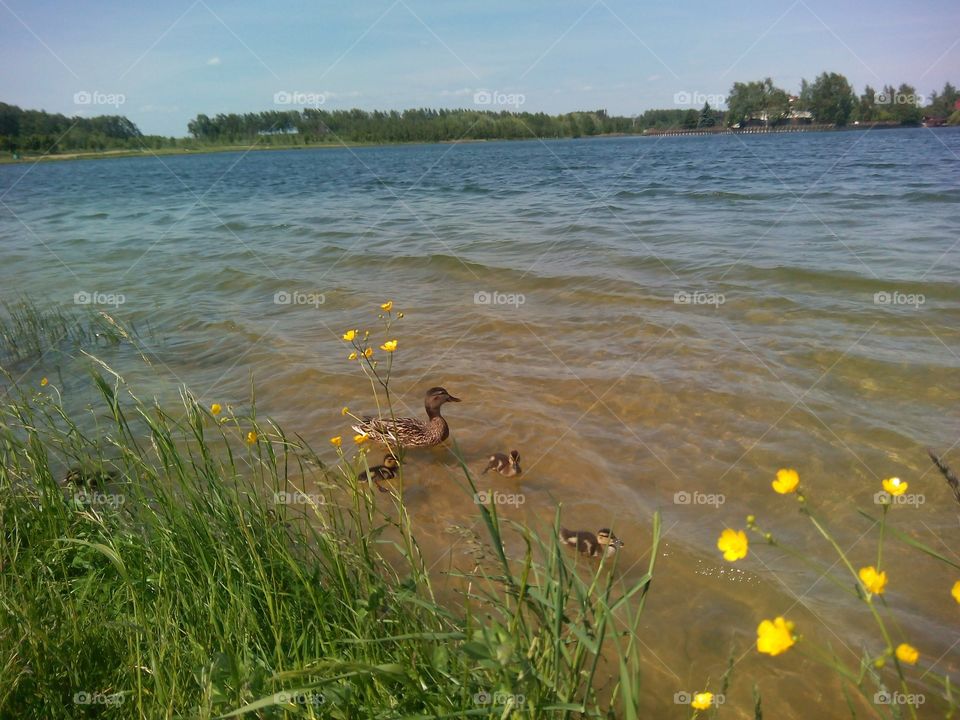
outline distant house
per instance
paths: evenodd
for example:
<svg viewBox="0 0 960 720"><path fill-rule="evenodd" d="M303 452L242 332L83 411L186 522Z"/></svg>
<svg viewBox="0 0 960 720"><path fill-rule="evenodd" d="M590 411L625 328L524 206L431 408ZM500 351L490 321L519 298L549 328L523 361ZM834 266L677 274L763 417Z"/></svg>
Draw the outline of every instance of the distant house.
<svg viewBox="0 0 960 720"><path fill-rule="evenodd" d="M922 119L922 125L925 127L940 127L946 125L947 118L938 116L924 116Z"/></svg>

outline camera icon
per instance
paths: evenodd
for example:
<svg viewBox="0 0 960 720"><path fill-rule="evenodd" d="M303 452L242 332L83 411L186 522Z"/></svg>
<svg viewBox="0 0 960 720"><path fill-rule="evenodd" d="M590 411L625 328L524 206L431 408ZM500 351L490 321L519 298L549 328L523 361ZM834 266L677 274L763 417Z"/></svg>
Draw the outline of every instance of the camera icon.
<svg viewBox="0 0 960 720"><path fill-rule="evenodd" d="M878 104L889 104L891 100L890 96L884 92L879 92L875 97L875 102Z"/></svg>
<svg viewBox="0 0 960 720"><path fill-rule="evenodd" d="M73 702L76 704L91 704L91 697L89 693L84 691L80 691L73 695Z"/></svg>
<svg viewBox="0 0 960 720"><path fill-rule="evenodd" d="M690 692L684 691L679 691L674 694L674 703L680 705L689 705L692 701L692 696Z"/></svg>
<svg viewBox="0 0 960 720"><path fill-rule="evenodd" d="M290 93L285 91L280 91L275 93L273 97L274 104L281 105L289 105L292 101L292 97Z"/></svg>
<svg viewBox="0 0 960 720"><path fill-rule="evenodd" d="M673 498L674 504L681 505L689 505L692 500L692 496L689 492L685 491L680 491L675 493Z"/></svg>
<svg viewBox="0 0 960 720"><path fill-rule="evenodd" d="M475 104L480 105L490 105L492 102L492 95L489 91L485 90L481 90L474 93L473 99Z"/></svg>
<svg viewBox="0 0 960 720"><path fill-rule="evenodd" d="M892 702L892 697L888 690L880 690L874 694L873 699L874 704L880 704L887 705Z"/></svg>
<svg viewBox="0 0 960 720"><path fill-rule="evenodd" d="M487 505L490 501L490 493L487 491L481 491L474 494L474 500L476 504L480 504Z"/></svg>
<svg viewBox="0 0 960 720"><path fill-rule="evenodd" d="M884 490L881 490L874 493L873 500L875 504L880 505L887 505L892 504L892 496Z"/></svg>
<svg viewBox="0 0 960 720"><path fill-rule="evenodd" d="M279 291L274 294L274 303L278 305L287 305L291 304L292 300L292 295L285 291Z"/></svg>
<svg viewBox="0 0 960 720"><path fill-rule="evenodd" d="M481 305L490 305L492 301L492 294L486 291L479 291L474 294L474 304Z"/></svg>
<svg viewBox="0 0 960 720"><path fill-rule="evenodd" d="M80 105L87 105L91 104L92 100L92 96L90 92L86 91L79 91L73 95L73 100L75 104Z"/></svg>
<svg viewBox="0 0 960 720"><path fill-rule="evenodd" d="M691 105L692 97L690 93L686 91L681 91L676 93L675 93L673 98L676 105Z"/></svg>
<svg viewBox="0 0 960 720"><path fill-rule="evenodd" d="M86 305L92 303L92 298L91 294L85 291L81 291L73 294L74 304L81 305Z"/></svg>
<svg viewBox="0 0 960 720"><path fill-rule="evenodd" d="M677 291L674 295L674 304L690 304L692 301L692 297L690 293L685 291Z"/></svg>
<svg viewBox="0 0 960 720"><path fill-rule="evenodd" d="M481 691L473 696L474 703L477 705L487 705L491 703L492 698L489 692Z"/></svg>
<svg viewBox="0 0 960 720"><path fill-rule="evenodd" d="M891 294L885 291L881 291L874 294L874 305L887 305L891 304L892 298Z"/></svg>

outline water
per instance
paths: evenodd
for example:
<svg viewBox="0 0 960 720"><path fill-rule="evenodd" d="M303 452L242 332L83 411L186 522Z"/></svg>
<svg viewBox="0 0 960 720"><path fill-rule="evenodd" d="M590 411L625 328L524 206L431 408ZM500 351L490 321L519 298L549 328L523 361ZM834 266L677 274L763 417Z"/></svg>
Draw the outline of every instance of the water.
<svg viewBox="0 0 960 720"><path fill-rule="evenodd" d="M524 505L501 507L504 516L546 528L561 501L567 526L593 530L610 524L626 542L620 569L634 579L646 568L651 513L662 511L666 541L643 625L648 713L680 717L672 694L718 684L732 644L738 661L727 703L730 716L752 716L751 684L758 681L771 717L799 717L812 694L842 712L839 686L796 653L769 660L751 650L758 620L782 614L795 619L807 642L828 643L850 665L864 645L876 653L881 644L864 609L810 570L757 543L738 566L724 565L714 545L722 527L741 527L748 512L779 537L832 564L835 559L796 510L795 499L773 494L769 484L778 466L797 467L809 495L857 566L876 562L876 531L856 510L880 513L872 498L883 477L900 476L925 502L892 510L892 524L957 561L958 507L923 449L949 450L957 441L960 416L960 258L956 219L960 204L960 131L914 130L762 136L490 143L119 159L0 167L3 298L28 295L71 306L78 292L125 297L117 316L151 327L152 371L128 368L140 390L171 397L183 381L207 403L245 405L252 372L261 409L321 448L332 434L350 434L339 408L371 409L368 386L339 339L346 327L374 327L378 304L389 298L403 311L394 383L404 409L419 414L424 389L442 384L465 401L446 410L456 441L479 468L489 452L520 449L526 473L517 481L484 477L486 485L524 497ZM886 599L928 668L956 674L960 664L950 586L960 575L891 542L883 555L891 579ZM441 586L457 584L440 571L471 564L469 534L477 515L446 450L421 451L408 464L406 500ZM17 368L31 382L49 374L69 394L84 380L44 360ZM276 293L323 295L323 304L276 304Z"/></svg>

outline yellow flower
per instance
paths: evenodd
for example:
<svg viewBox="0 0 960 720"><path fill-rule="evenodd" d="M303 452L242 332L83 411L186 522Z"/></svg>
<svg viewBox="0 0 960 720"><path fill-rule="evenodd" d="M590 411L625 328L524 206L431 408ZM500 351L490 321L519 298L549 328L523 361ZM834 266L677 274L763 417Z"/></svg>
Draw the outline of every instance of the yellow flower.
<svg viewBox="0 0 960 720"><path fill-rule="evenodd" d="M772 485L773 489L780 494L787 494L795 491L799 483L799 476L796 470L790 469L779 469L776 474L776 478Z"/></svg>
<svg viewBox="0 0 960 720"><path fill-rule="evenodd" d="M910 645L902 642L896 649L895 653L898 660L906 664L915 665L919 658L919 653L917 649Z"/></svg>
<svg viewBox="0 0 960 720"><path fill-rule="evenodd" d="M717 545L718 549L724 553L724 559L732 562L746 557L748 550L748 540L746 534L742 531L735 531L729 528L724 530L718 540Z"/></svg>
<svg viewBox="0 0 960 720"><path fill-rule="evenodd" d="M711 706L713 699L713 694L709 692L704 692L700 693L695 693L690 705L696 710L707 710Z"/></svg>
<svg viewBox="0 0 960 720"><path fill-rule="evenodd" d="M759 624L757 632L757 648L759 652L775 656L784 652L795 644L795 639L793 635L794 623L786 620L782 617L777 617L773 621L764 620Z"/></svg>
<svg viewBox="0 0 960 720"><path fill-rule="evenodd" d="M358 445L363 443L368 440L368 436L360 434L358 434L353 437L353 441Z"/></svg>
<svg viewBox="0 0 960 720"><path fill-rule="evenodd" d="M882 480L882 486L886 492L893 496L899 496L906 492L909 484L897 477L894 477Z"/></svg>
<svg viewBox="0 0 960 720"><path fill-rule="evenodd" d="M246 444L252 445L257 442L258 436L255 431L249 431L246 436Z"/></svg>
<svg viewBox="0 0 960 720"><path fill-rule="evenodd" d="M213 403L210 408L211 413L215 416L219 415L222 411L222 406L218 403Z"/></svg>
<svg viewBox="0 0 960 720"><path fill-rule="evenodd" d="M342 443L342 437L340 436L337 436L330 438L330 443L336 447L340 447Z"/></svg>
<svg viewBox="0 0 960 720"><path fill-rule="evenodd" d="M341 411L341 415L344 416L348 414L349 412L349 407L345 406L344 406Z"/></svg>
<svg viewBox="0 0 960 720"><path fill-rule="evenodd" d="M397 315L398 318L402 318L404 317L404 313L402 312L398 312Z"/></svg>
<svg viewBox="0 0 960 720"><path fill-rule="evenodd" d="M365 358L371 358L374 353L373 349L368 347L368 348L364 350L363 354Z"/></svg>
<svg viewBox="0 0 960 720"><path fill-rule="evenodd" d="M43 377L40 382L41 387L43 387L47 386L49 381L46 377Z"/></svg>
<svg viewBox="0 0 960 720"><path fill-rule="evenodd" d="M348 360L356 360L358 356L356 352L351 352L349 356L348 355Z"/></svg>
<svg viewBox="0 0 960 720"><path fill-rule="evenodd" d="M346 332L342 337L343 340L349 342L353 341L357 334L357 330L351 329Z"/></svg>
<svg viewBox="0 0 960 720"><path fill-rule="evenodd" d="M951 593L956 602L960 604L960 580L957 580L952 587Z"/></svg>
<svg viewBox="0 0 960 720"><path fill-rule="evenodd" d="M391 300L392 301L388 301L381 305L381 307L384 311L389 312L393 307L393 301Z"/></svg>
<svg viewBox="0 0 960 720"><path fill-rule="evenodd" d="M873 566L868 566L860 569L858 574L861 581L866 589L869 593L882 594L887 583L887 576L885 571L878 572Z"/></svg>
<svg viewBox="0 0 960 720"><path fill-rule="evenodd" d="M383 350L391 353L395 351L397 347L397 340L389 340L379 347Z"/></svg>

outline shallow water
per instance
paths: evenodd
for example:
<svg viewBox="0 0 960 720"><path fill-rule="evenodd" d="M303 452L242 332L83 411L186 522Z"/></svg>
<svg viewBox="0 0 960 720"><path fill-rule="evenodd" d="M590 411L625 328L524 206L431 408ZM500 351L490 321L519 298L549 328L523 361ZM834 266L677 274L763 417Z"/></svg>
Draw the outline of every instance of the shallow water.
<svg viewBox="0 0 960 720"><path fill-rule="evenodd" d="M237 153L0 167L0 278L6 300L25 294L72 306L76 292L124 298L115 315L150 327L153 371L133 370L135 388L169 397L183 381L205 401L244 406L253 373L259 408L321 448L332 434L350 435L339 408L373 409L368 386L339 337L346 327L375 327L377 304L390 297L406 315L399 325L394 385L403 409L420 414L422 392L442 384L464 401L445 408L455 440L478 469L489 452L520 449L525 473L519 480L483 478L485 485L523 498L523 505L500 507L502 515L546 528L562 501L565 525L594 530L608 524L626 541L619 572L639 578L646 566L652 512L662 511L665 543L645 618L646 711L660 717L684 717L672 695L719 683L732 643L738 660L725 715L752 717L751 684L758 682L769 717L803 717L811 699L843 713L840 690L796 653L761 660L751 647L760 618L792 616L807 639L827 644L851 664L862 646L881 647L864 609L816 574L758 543L738 566L725 565L714 545L723 526L741 527L748 512L783 539L833 563L829 550L797 512L795 499L774 494L769 484L778 466L797 467L810 498L859 566L876 561L876 533L856 510L880 514L872 499L882 478L899 475L925 502L892 509L892 524L957 561L959 507L923 449L949 450L958 440L960 413L960 248L957 233L960 186L960 130L913 130L733 137L664 137ZM960 670L956 607L948 592L958 574L891 543L883 555L891 579L886 599L926 663L942 673ZM427 555L439 570L464 559L470 544L450 528L475 525L477 515L448 451L413 454L405 469L406 499ZM29 381L49 374L68 392L82 381L47 361L17 368ZM316 304L276 304L276 293L323 296Z"/></svg>

